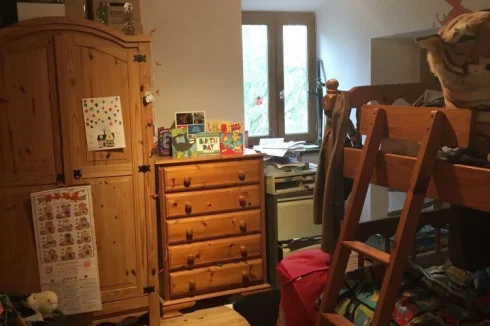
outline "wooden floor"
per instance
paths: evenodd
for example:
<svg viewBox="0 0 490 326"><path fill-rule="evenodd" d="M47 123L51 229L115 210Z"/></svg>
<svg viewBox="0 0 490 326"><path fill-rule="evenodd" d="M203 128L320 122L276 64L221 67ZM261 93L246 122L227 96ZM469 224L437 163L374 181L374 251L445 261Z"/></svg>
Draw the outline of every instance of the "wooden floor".
<svg viewBox="0 0 490 326"><path fill-rule="evenodd" d="M179 317L163 320L160 325L163 326L219 326L251 326L244 318L231 308L223 306L213 308L196 311Z"/></svg>

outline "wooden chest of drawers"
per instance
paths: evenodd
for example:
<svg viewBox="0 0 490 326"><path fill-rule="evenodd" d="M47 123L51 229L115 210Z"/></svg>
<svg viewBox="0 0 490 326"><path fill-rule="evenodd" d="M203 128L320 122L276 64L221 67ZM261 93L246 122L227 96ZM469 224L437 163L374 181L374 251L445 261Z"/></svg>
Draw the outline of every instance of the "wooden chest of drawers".
<svg viewBox="0 0 490 326"><path fill-rule="evenodd" d="M161 294L166 307L187 302L192 304L201 299L268 289L266 269L265 206L263 168L263 156L255 154L246 155L225 157L212 157L189 160L166 159L157 162L161 233L160 240L163 265Z"/></svg>

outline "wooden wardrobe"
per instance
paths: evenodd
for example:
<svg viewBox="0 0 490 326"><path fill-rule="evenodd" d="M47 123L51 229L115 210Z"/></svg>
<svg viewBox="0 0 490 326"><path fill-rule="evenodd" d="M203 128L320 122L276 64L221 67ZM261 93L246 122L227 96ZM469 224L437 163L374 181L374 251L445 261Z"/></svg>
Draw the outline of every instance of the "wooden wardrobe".
<svg viewBox="0 0 490 326"><path fill-rule="evenodd" d="M92 21L57 17L28 20L0 30L0 267L0 291L33 292L40 290L37 257L30 203L30 193L54 188L60 183L67 185L90 184L92 189L103 311L75 317L72 324L93 325L106 321L115 322L150 312L151 325L158 325L160 312L159 306L157 236L155 212L155 202L151 197L155 183L153 173L140 172L140 167L150 164L153 138L151 124L152 106L143 104L144 91L149 91L151 77L150 38L145 36L129 36ZM126 147L121 149L88 152L81 100L86 98L120 96L124 126Z"/></svg>

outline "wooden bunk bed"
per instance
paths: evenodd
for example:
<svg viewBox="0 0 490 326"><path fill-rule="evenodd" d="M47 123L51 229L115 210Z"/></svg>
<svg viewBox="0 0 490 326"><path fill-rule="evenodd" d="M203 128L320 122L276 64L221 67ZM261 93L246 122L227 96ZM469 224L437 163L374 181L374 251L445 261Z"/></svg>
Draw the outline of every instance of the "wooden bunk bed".
<svg viewBox="0 0 490 326"><path fill-rule="evenodd" d="M354 179L354 185L347 208L340 236L335 251L321 305L317 325L353 325L349 320L335 313L338 296L342 284L348 257L352 251L388 267L387 268L379 298L371 325L389 326L399 288L411 249L415 234L419 225L428 224L423 219L430 219L430 214L420 214L423 200L428 197L442 202L490 212L490 201L483 196L489 188L490 176L490 169L448 163L436 158L438 149L442 146L469 148L475 144L485 151L488 149L486 141L490 136L490 128L482 124L477 124L475 115L471 110L416 107L389 105L402 98L411 103L421 96L427 88L421 84L404 84L400 85L369 86L353 88L348 94L351 106L356 109L358 135L355 148L344 148L344 162L343 171L344 177ZM406 192L407 197L397 228L394 248L391 255L368 246L361 242L359 232L376 233L366 228L358 228L360 216L369 184L374 184ZM420 149L417 157L413 157L384 153L379 150L382 140L387 138L420 143ZM327 93L324 99L324 109L326 114L334 108L338 94L338 81L332 80L327 83ZM367 136L365 143L361 146L362 135ZM380 105L365 105L374 100Z"/></svg>

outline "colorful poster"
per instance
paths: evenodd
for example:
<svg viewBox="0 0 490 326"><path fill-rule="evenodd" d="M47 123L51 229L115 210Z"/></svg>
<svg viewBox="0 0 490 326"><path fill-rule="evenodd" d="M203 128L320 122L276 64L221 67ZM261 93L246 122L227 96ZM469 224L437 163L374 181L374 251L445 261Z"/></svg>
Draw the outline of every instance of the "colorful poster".
<svg viewBox="0 0 490 326"><path fill-rule="evenodd" d="M189 135L186 128L179 128L177 129L172 129L172 157L177 158L189 158L197 156L196 148L195 135Z"/></svg>
<svg viewBox="0 0 490 326"><path fill-rule="evenodd" d="M91 186L80 186L76 187L60 188L31 194L31 199L41 286L42 291L52 290L58 295L58 308L66 315L98 311L102 309L94 223L92 205Z"/></svg>
<svg viewBox="0 0 490 326"><path fill-rule="evenodd" d="M196 135L197 157L207 156L213 156L220 155L220 138L219 133L202 133Z"/></svg>
<svg viewBox="0 0 490 326"><path fill-rule="evenodd" d="M113 149L126 148L122 111L120 97L116 96L115 97L93 98L82 99L82 103L84 118L88 151L93 151Z"/></svg>

